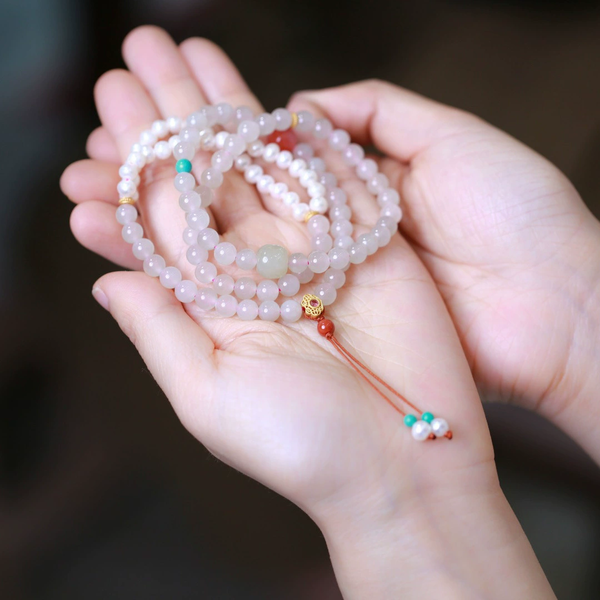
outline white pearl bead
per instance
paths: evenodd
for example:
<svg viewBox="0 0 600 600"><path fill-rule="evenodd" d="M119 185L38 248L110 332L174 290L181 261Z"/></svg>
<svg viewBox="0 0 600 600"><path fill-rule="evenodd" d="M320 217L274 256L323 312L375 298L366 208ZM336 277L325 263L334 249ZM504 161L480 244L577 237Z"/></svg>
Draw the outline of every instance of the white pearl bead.
<svg viewBox="0 0 600 600"><path fill-rule="evenodd" d="M149 145L154 145L157 141L157 136L150 130L144 130L140 135L140 143L142 146Z"/></svg>
<svg viewBox="0 0 600 600"><path fill-rule="evenodd" d="M288 169L291 164L293 160L293 156L291 152L285 150L281 151L277 157L276 162L277 166L282 169Z"/></svg>
<svg viewBox="0 0 600 600"><path fill-rule="evenodd" d="M293 204L293 215L295 220L299 221L303 221L306 213L310 210L308 204L304 203Z"/></svg>
<svg viewBox="0 0 600 600"><path fill-rule="evenodd" d="M228 132L223 130L223 131L218 132L215 136L215 144L217 148L222 149L229 134Z"/></svg>
<svg viewBox="0 0 600 600"><path fill-rule="evenodd" d="M266 162L271 163L276 161L280 152L280 149L278 145L274 143L270 143L265 146L263 153L263 158Z"/></svg>
<svg viewBox="0 0 600 600"><path fill-rule="evenodd" d="M429 436L432 432L432 428L430 424L424 421L420 420L412 425L411 432L412 436L415 440L419 441L423 441L427 440Z"/></svg>
<svg viewBox="0 0 600 600"><path fill-rule="evenodd" d="M165 137L169 132L169 127L167 121L163 120L157 120L152 123L151 130L154 135L159 139Z"/></svg>
<svg viewBox="0 0 600 600"><path fill-rule="evenodd" d="M300 202L300 198L298 194L297 193L292 191L292 192L289 191L283 195L282 198L284 204L291 206Z"/></svg>
<svg viewBox="0 0 600 600"><path fill-rule="evenodd" d="M309 206L310 210L322 214L326 213L329 207L328 201L324 197L315 197L310 199Z"/></svg>
<svg viewBox="0 0 600 600"><path fill-rule="evenodd" d="M326 193L326 189L324 185L317 181L313 181L308 185L307 190L309 196L313 198L318 197L323 197Z"/></svg>
<svg viewBox="0 0 600 600"><path fill-rule="evenodd" d="M306 162L302 159L296 159L292 161L288 170L291 176L297 178L299 177L301 173L305 170L307 166Z"/></svg>
<svg viewBox="0 0 600 600"><path fill-rule="evenodd" d="M276 182L273 177L269 175L263 175L258 179L257 183L257 187L258 191L264 194L268 193L270 186Z"/></svg>
<svg viewBox="0 0 600 600"><path fill-rule="evenodd" d="M173 134L178 134L181 129L182 125L182 121L180 117L172 116L167 119L167 123L169 132Z"/></svg>
<svg viewBox="0 0 600 600"><path fill-rule="evenodd" d="M251 157L256 158L262 156L265 146L262 141L258 139L250 143L247 148L247 152Z"/></svg>
<svg viewBox="0 0 600 600"><path fill-rule="evenodd" d="M156 157L162 160L166 159L170 156L172 151L170 146L167 141L160 141L155 145L154 149Z"/></svg>
<svg viewBox="0 0 600 600"><path fill-rule="evenodd" d="M246 170L244 174L244 177L248 183L254 184L257 183L258 179L264 174L263 169L258 165L250 165Z"/></svg>
<svg viewBox="0 0 600 600"><path fill-rule="evenodd" d="M431 428L434 434L439 437L443 437L449 430L449 426L446 420L442 418L435 418L431 423Z"/></svg>
<svg viewBox="0 0 600 600"><path fill-rule="evenodd" d="M244 172L252 163L251 159L248 155L244 153L235 159L235 166L236 170L240 172Z"/></svg>
<svg viewBox="0 0 600 600"><path fill-rule="evenodd" d="M281 182L277 182L272 184L269 188L269 192L272 197L276 199L282 199L284 195L288 192L288 188L286 184Z"/></svg>
<svg viewBox="0 0 600 600"><path fill-rule="evenodd" d="M306 188L313 182L317 180L317 176L316 172L310 169L305 169L301 171L299 177L299 181L302 186Z"/></svg>

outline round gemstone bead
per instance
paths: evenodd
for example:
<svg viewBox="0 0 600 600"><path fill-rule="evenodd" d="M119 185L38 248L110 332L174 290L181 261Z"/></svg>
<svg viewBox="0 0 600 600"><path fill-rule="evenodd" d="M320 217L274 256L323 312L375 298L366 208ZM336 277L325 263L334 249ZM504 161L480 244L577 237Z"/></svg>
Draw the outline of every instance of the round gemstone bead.
<svg viewBox="0 0 600 600"><path fill-rule="evenodd" d="M213 167L209 167L203 171L200 178L201 184L211 189L215 189L219 187L223 182L223 173L219 170Z"/></svg>
<svg viewBox="0 0 600 600"><path fill-rule="evenodd" d="M179 198L179 204L182 209L187 212L192 212L200 208L201 204L201 198L199 194L194 190L189 190L181 194Z"/></svg>
<svg viewBox="0 0 600 600"><path fill-rule="evenodd" d="M302 285L310 282L314 278L314 274L313 272L310 268L306 268L303 272L297 274L298 279Z"/></svg>
<svg viewBox="0 0 600 600"><path fill-rule="evenodd" d="M280 314L280 309L279 305L275 301L267 300L262 302L258 308L258 313L261 320L270 321L275 321L279 318Z"/></svg>
<svg viewBox="0 0 600 600"><path fill-rule="evenodd" d="M184 192L192 190L196 184L194 176L189 173L183 172L177 174L174 180L174 184L176 189L181 192Z"/></svg>
<svg viewBox="0 0 600 600"><path fill-rule="evenodd" d="M308 220L307 225L308 230L311 235L326 234L328 233L330 226L329 222L327 218L321 215L315 215Z"/></svg>
<svg viewBox="0 0 600 600"><path fill-rule="evenodd" d="M137 241L143 237L143 229L141 225L136 222L132 222L124 225L122 229L122 237L125 242L132 244Z"/></svg>
<svg viewBox="0 0 600 600"><path fill-rule="evenodd" d="M344 285L346 280L346 276L344 272L340 270L336 269L329 268L324 274L323 281L332 285L337 289L339 289Z"/></svg>
<svg viewBox="0 0 600 600"><path fill-rule="evenodd" d="M367 252L366 248L363 244L357 243L353 243L348 250L350 258L350 262L354 264L359 264L365 261L367 256Z"/></svg>
<svg viewBox="0 0 600 600"><path fill-rule="evenodd" d="M161 256L157 254L153 254L145 259L143 263L143 268L145 273L153 277L158 277L166 265L165 260Z"/></svg>
<svg viewBox="0 0 600 600"><path fill-rule="evenodd" d="M387 228L393 236L398 230L398 223L388 216L384 216L379 219L376 223L376 227L382 226Z"/></svg>
<svg viewBox="0 0 600 600"><path fill-rule="evenodd" d="M288 297L293 296L298 292L300 287L300 283L298 279L295 275L290 274L286 274L278 280L278 287L281 294Z"/></svg>
<svg viewBox="0 0 600 600"><path fill-rule="evenodd" d="M236 314L237 304L237 300L233 296L229 295L223 295L218 298L216 302L215 309L217 313L221 316L226 317L230 317Z"/></svg>
<svg viewBox="0 0 600 600"><path fill-rule="evenodd" d="M351 236L345 235L346 236L336 237L334 243L335 247L347 250L351 247L354 242Z"/></svg>
<svg viewBox="0 0 600 600"><path fill-rule="evenodd" d="M249 299L245 299L238 303L236 311L239 318L246 321L253 320L258 316L258 306L255 301Z"/></svg>
<svg viewBox="0 0 600 600"><path fill-rule="evenodd" d="M205 311L212 309L215 305L218 298L217 293L213 289L207 288L201 288L195 297L195 302L197 306L201 309Z"/></svg>
<svg viewBox="0 0 600 600"><path fill-rule="evenodd" d="M345 219L338 219L331 224L331 229L332 235L336 238L346 236L350 236L353 231L353 225L349 220Z"/></svg>
<svg viewBox="0 0 600 600"><path fill-rule="evenodd" d="M332 149L340 151L344 150L348 146L350 142L350 137L348 133L344 130L340 129L335 129L329 136L329 144Z"/></svg>
<svg viewBox="0 0 600 600"><path fill-rule="evenodd" d="M328 283L319 283L314 289L314 294L321 299L324 306L328 306L334 302L337 296L337 293L335 288L332 284Z"/></svg>
<svg viewBox="0 0 600 600"><path fill-rule="evenodd" d="M292 124L292 118L291 114L287 109L283 108L278 108L271 113L275 121L275 129L278 131L284 132L290 128Z"/></svg>
<svg viewBox="0 0 600 600"><path fill-rule="evenodd" d="M364 245L367 252L369 256L375 253L379 247L377 238L371 233L360 235L356 242Z"/></svg>
<svg viewBox="0 0 600 600"><path fill-rule="evenodd" d="M299 274L305 271L308 267L308 260L307 256L301 253L295 253L290 256L288 263L289 269L292 273Z"/></svg>
<svg viewBox="0 0 600 600"><path fill-rule="evenodd" d="M234 290L237 297L242 300L247 299L253 298L256 292L257 286L255 282L252 278L246 277L242 277L235 282Z"/></svg>
<svg viewBox="0 0 600 600"><path fill-rule="evenodd" d="M243 270L252 270L256 266L257 260L256 254L253 250L249 249L243 249L237 253L235 261L238 267Z"/></svg>
<svg viewBox="0 0 600 600"><path fill-rule="evenodd" d="M211 163L213 167L219 171L224 172L228 171L233 167L234 158L231 153L225 150L219 150L214 153L211 159Z"/></svg>
<svg viewBox="0 0 600 600"><path fill-rule="evenodd" d="M296 127L297 131L307 132L311 131L314 127L315 119L313 115L308 111L302 110L297 112L297 119L298 119Z"/></svg>
<svg viewBox="0 0 600 600"><path fill-rule="evenodd" d="M134 222L137 219L138 213L136 208L130 204L123 204L118 207L116 211L116 219L119 223L123 225Z"/></svg>
<svg viewBox="0 0 600 600"><path fill-rule="evenodd" d="M335 269L341 270L346 268L349 264L350 260L349 253L343 248L336 247L329 251L328 255L330 260L330 266Z"/></svg>
<svg viewBox="0 0 600 600"><path fill-rule="evenodd" d="M261 247L257 253L257 270L261 276L270 279L277 279L281 277L286 273L288 266L288 253L286 249L281 246L268 244Z"/></svg>
<svg viewBox="0 0 600 600"><path fill-rule="evenodd" d="M196 277L200 282L209 284L213 282L217 275L217 271L216 267L213 263L205 262L200 264L196 267L195 272Z"/></svg>
<svg viewBox="0 0 600 600"><path fill-rule="evenodd" d="M274 301L279 294L279 288L277 284L273 281L269 280L262 280L258 285L256 294L258 298L261 302L263 301L270 300Z"/></svg>
<svg viewBox="0 0 600 600"><path fill-rule="evenodd" d="M148 257L154 253L154 245L149 239L143 238L133 243L132 248L133 253L135 257L141 260L144 260Z"/></svg>
<svg viewBox="0 0 600 600"><path fill-rule="evenodd" d="M186 158L182 158L177 161L175 166L177 171L177 172L181 173L182 172L190 173L192 169L192 165L190 161Z"/></svg>
<svg viewBox="0 0 600 600"><path fill-rule="evenodd" d="M377 194L385 189L389 187L389 180L385 175L381 173L377 173L367 181L367 188L369 192L373 194Z"/></svg>
<svg viewBox="0 0 600 600"><path fill-rule="evenodd" d="M311 246L314 251L328 252L332 249L333 245L333 241L330 235L326 234L318 234L312 238L311 242Z"/></svg>
<svg viewBox="0 0 600 600"><path fill-rule="evenodd" d="M178 300L183 303L188 303L193 302L197 293L198 289L196 285L193 281L189 280L183 280L175 286L175 295Z"/></svg>
<svg viewBox="0 0 600 600"><path fill-rule="evenodd" d="M294 148L297 143L297 136L293 131L288 129L284 131L277 130L270 134L267 138L267 142L277 144L280 150L286 150L292 152Z"/></svg>
<svg viewBox="0 0 600 600"><path fill-rule="evenodd" d="M186 220L189 227L195 230L199 231L204 229L208 227L210 219L208 212L204 209L197 209L196 211L190 212L186 214Z"/></svg>
<svg viewBox="0 0 600 600"><path fill-rule="evenodd" d="M204 262L208 259L208 251L204 248L196 244L195 245L189 246L186 252L186 256L189 263L193 265L198 265Z"/></svg>
<svg viewBox="0 0 600 600"><path fill-rule="evenodd" d="M234 281L232 277L226 274L222 274L215 277L213 283L214 290L220 295L227 295L232 293L234 289Z"/></svg>
<svg viewBox="0 0 600 600"><path fill-rule="evenodd" d="M215 107L217 114L217 123L223 125L227 124L233 117L233 107L227 103L223 102L216 105Z"/></svg>
<svg viewBox="0 0 600 600"><path fill-rule="evenodd" d="M312 251L308 258L309 263L309 267L313 273L324 273L329 267L329 259L328 255L324 252L320 251Z"/></svg>
<svg viewBox="0 0 600 600"><path fill-rule="evenodd" d="M434 415L430 412L426 412L422 414L421 419L426 422L429 423L431 423L434 419Z"/></svg>
<svg viewBox="0 0 600 600"><path fill-rule="evenodd" d="M386 226L377 225L370 231L377 239L379 247L383 247L389 243L391 239L391 235L390 231Z"/></svg>
<svg viewBox="0 0 600 600"><path fill-rule="evenodd" d="M175 267L165 267L161 272L159 278L162 285L166 288L170 289L174 289L177 284L182 280L182 276L180 271Z"/></svg>
<svg viewBox="0 0 600 600"><path fill-rule="evenodd" d="M232 264L235 260L237 252L235 246L228 242L221 242L215 247L214 252L214 257L217 262L222 265L228 265Z"/></svg>
<svg viewBox="0 0 600 600"><path fill-rule="evenodd" d="M288 300L283 302L280 308L281 317L284 321L289 322L296 322L301 318L302 314L302 308L299 302L292 300Z"/></svg>
<svg viewBox="0 0 600 600"><path fill-rule="evenodd" d="M269 113L262 113L261 115L257 116L255 120L259 126L260 130L260 135L263 136L270 135L275 129L275 120L273 116Z"/></svg>
<svg viewBox="0 0 600 600"><path fill-rule="evenodd" d="M400 201L399 193L395 189L391 188L387 188L379 192L377 199L380 206L382 206L387 203L391 203L399 205Z"/></svg>
<svg viewBox="0 0 600 600"><path fill-rule="evenodd" d="M199 232L194 229L188 227L184 229L182 236L183 241L188 245L195 245L198 241Z"/></svg>
<svg viewBox="0 0 600 600"><path fill-rule="evenodd" d="M417 418L414 415L410 414L406 414L404 418L404 423L407 427L411 427L417 422Z"/></svg>
<svg viewBox="0 0 600 600"><path fill-rule="evenodd" d="M380 213L380 217L388 217L392 219L397 223L401 221L402 217L402 209L397 205L390 203L388 203L382 207Z"/></svg>
<svg viewBox="0 0 600 600"><path fill-rule="evenodd" d="M260 127L255 121L251 120L245 120L240 123L237 130L238 134L243 138L245 142L249 143L253 142L259 138L260 132Z"/></svg>
<svg viewBox="0 0 600 600"><path fill-rule="evenodd" d="M359 162L356 168L356 171L359 178L366 181L370 179L377 174L378 170L377 163L372 159L367 158Z"/></svg>
<svg viewBox="0 0 600 600"><path fill-rule="evenodd" d="M315 137L319 139L323 139L327 138L332 133L333 127L331 123L328 119L324 118L320 118L315 121L313 132Z"/></svg>
<svg viewBox="0 0 600 600"><path fill-rule="evenodd" d="M216 247L219 242L219 235L213 228L207 228L199 232L197 240L199 244L208 250L212 250Z"/></svg>

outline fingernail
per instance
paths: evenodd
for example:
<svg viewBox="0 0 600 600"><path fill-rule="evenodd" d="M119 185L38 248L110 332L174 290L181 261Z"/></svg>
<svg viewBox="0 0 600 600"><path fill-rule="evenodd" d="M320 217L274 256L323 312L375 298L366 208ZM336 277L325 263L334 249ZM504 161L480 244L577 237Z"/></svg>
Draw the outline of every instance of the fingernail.
<svg viewBox="0 0 600 600"><path fill-rule="evenodd" d="M109 304L108 299L106 295L100 287L96 287L92 289L92 294L95 299L105 310L109 310Z"/></svg>

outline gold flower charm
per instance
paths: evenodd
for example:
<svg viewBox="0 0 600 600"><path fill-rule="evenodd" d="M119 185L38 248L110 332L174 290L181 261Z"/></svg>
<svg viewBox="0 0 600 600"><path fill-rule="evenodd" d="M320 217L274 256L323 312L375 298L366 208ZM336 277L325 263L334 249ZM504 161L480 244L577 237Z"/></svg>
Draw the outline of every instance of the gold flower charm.
<svg viewBox="0 0 600 600"><path fill-rule="evenodd" d="M311 319L317 319L324 311L324 307L322 302L317 296L310 294L305 294L302 299L301 304L304 310L306 316Z"/></svg>

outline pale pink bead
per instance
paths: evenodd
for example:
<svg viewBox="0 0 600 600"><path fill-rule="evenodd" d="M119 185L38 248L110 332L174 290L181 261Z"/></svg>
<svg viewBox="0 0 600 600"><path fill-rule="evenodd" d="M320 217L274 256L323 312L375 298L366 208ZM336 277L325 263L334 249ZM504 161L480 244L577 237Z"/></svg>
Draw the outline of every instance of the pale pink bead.
<svg viewBox="0 0 600 600"><path fill-rule="evenodd" d="M314 156L314 149L309 144L305 143L298 143L294 148L293 154L297 158L301 158L308 161Z"/></svg>
<svg viewBox="0 0 600 600"><path fill-rule="evenodd" d="M376 226L382 226L387 228L393 236L398 230L398 223L390 217L385 216L381 218L376 222Z"/></svg>
<svg viewBox="0 0 600 600"><path fill-rule="evenodd" d="M198 307L202 310L207 311L215 307L216 301L217 303L218 296L214 290L209 288L203 288L195 295L195 302Z"/></svg>
<svg viewBox="0 0 600 600"><path fill-rule="evenodd" d="M329 145L332 149L340 151L344 150L348 146L350 142L350 137L348 133L344 130L340 129L335 129L329 136Z"/></svg>
<svg viewBox="0 0 600 600"><path fill-rule="evenodd" d="M386 188L378 193L377 201L381 207L387 203L392 203L398 205L400 202L400 198L399 194L396 189L390 188Z"/></svg>
<svg viewBox="0 0 600 600"><path fill-rule="evenodd" d="M182 236L184 242L188 245L193 245L197 243L198 239L198 231L189 227L184 229Z"/></svg>
<svg viewBox="0 0 600 600"><path fill-rule="evenodd" d="M259 139L248 144L247 149L247 153L252 157L256 158L262 156L265 146L263 142Z"/></svg>
<svg viewBox="0 0 600 600"><path fill-rule="evenodd" d="M328 283L322 283L315 286L314 291L314 295L320 298L324 306L328 306L334 302L337 296L336 288L332 284Z"/></svg>
<svg viewBox="0 0 600 600"><path fill-rule="evenodd" d="M364 245L368 255L372 255L377 251L378 247L378 240L372 233L369 233L358 236L357 243Z"/></svg>
<svg viewBox="0 0 600 600"><path fill-rule="evenodd" d="M208 207L212 203L214 195L213 191L209 188L201 185L196 187L194 191L199 194L201 201L200 207L204 208Z"/></svg>
<svg viewBox="0 0 600 600"><path fill-rule="evenodd" d="M402 219L402 209L397 205L390 203L388 203L382 207L380 213L380 217L388 217L397 223Z"/></svg>
<svg viewBox="0 0 600 600"><path fill-rule="evenodd" d="M190 280L183 280L177 284L175 288L175 295L178 300L183 303L188 303L193 302L198 291L196 284Z"/></svg>
<svg viewBox="0 0 600 600"><path fill-rule="evenodd" d="M232 264L235 260L236 255L237 251L234 245L228 242L221 242L215 247L214 252L214 257L217 263L224 265L228 265Z"/></svg>
<svg viewBox="0 0 600 600"><path fill-rule="evenodd" d="M323 277L323 281L332 285L337 289L341 288L344 284L346 280L346 276L344 272L340 270L336 269L330 268L325 273Z"/></svg>
<svg viewBox="0 0 600 600"><path fill-rule="evenodd" d="M232 119L234 115L234 111L232 106L227 103L223 102L216 105L215 108L217 115L217 123L221 125L225 125Z"/></svg>
<svg viewBox="0 0 600 600"><path fill-rule="evenodd" d="M378 170L378 165L373 159L367 158L360 161L357 166L356 171L359 178L365 181L370 179L377 174Z"/></svg>
<svg viewBox="0 0 600 600"><path fill-rule="evenodd" d="M347 200L347 196L343 189L337 187L333 187L335 188L330 188L328 193L327 198L333 207L346 204Z"/></svg>
<svg viewBox="0 0 600 600"><path fill-rule="evenodd" d="M275 129L279 131L284 131L290 128L292 124L292 117L290 112L286 109L282 108L279 108L273 111L272 115L275 120Z"/></svg>
<svg viewBox="0 0 600 600"><path fill-rule="evenodd" d="M243 139L247 143L253 142L259 138L260 132L260 128L258 124L252 120L246 120L241 122L238 126L237 132Z"/></svg>
<svg viewBox="0 0 600 600"><path fill-rule="evenodd" d="M382 191L389 187L389 180L385 175L381 173L377 173L367 181L367 190L373 194L378 194Z"/></svg>
<svg viewBox="0 0 600 600"><path fill-rule="evenodd" d="M328 138L332 131L333 127L330 121L326 118L316 119L314 126L314 136L319 139L323 139Z"/></svg>
<svg viewBox="0 0 600 600"><path fill-rule="evenodd" d="M261 302L268 300L275 300L279 294L279 289L277 285L274 281L270 280L262 280L258 285L256 294L258 298Z"/></svg>
<svg viewBox="0 0 600 600"><path fill-rule="evenodd" d="M119 223L123 225L134 222L137 219L138 213L136 208L130 204L123 204L118 207L116 211L116 219Z"/></svg>
<svg viewBox="0 0 600 600"><path fill-rule="evenodd" d="M297 274L298 280L299 280L301 284L305 284L309 282L314 278L314 274L312 270L310 268L306 268L303 272Z"/></svg>
<svg viewBox="0 0 600 600"><path fill-rule="evenodd" d="M165 261L163 257L157 254L153 254L145 259L143 263L143 268L145 273L153 277L158 277L166 265Z"/></svg>
<svg viewBox="0 0 600 600"><path fill-rule="evenodd" d="M320 176L325 173L326 167L324 160L319 157L313 157L308 161L308 168L316 172Z"/></svg>
<svg viewBox="0 0 600 600"><path fill-rule="evenodd" d="M215 189L219 187L223 182L223 176L222 172L215 168L209 167L203 171L200 177L201 184L211 189Z"/></svg>
<svg viewBox="0 0 600 600"><path fill-rule="evenodd" d="M236 311L238 316L241 320L247 321L256 319L258 315L258 306L256 302L250 299L245 299L238 303Z"/></svg>
<svg viewBox="0 0 600 600"><path fill-rule="evenodd" d="M235 261L238 267L243 270L251 270L255 267L257 263L257 259L256 254L253 250L249 249L243 249L237 253Z"/></svg>
<svg viewBox="0 0 600 600"><path fill-rule="evenodd" d="M323 184L327 188L332 188L337 187L338 182L336 176L332 173L326 172L321 174L319 178L319 182Z"/></svg>
<svg viewBox="0 0 600 600"><path fill-rule="evenodd" d="M182 209L187 212L195 211L200 208L201 202L201 198L199 194L194 190L189 190L180 194L179 200L179 204Z"/></svg>
<svg viewBox="0 0 600 600"><path fill-rule="evenodd" d="M311 239L311 248L315 251L329 252L333 246L333 241L330 235L326 234L318 234Z"/></svg>
<svg viewBox="0 0 600 600"><path fill-rule="evenodd" d="M257 286L255 282L252 278L248 277L242 277L235 282L234 290L236 296L240 299L248 299L253 298L256 292Z"/></svg>
<svg viewBox="0 0 600 600"><path fill-rule="evenodd" d="M314 127L315 119L313 115L309 112L305 110L297 111L297 123L296 128L298 131L307 132L311 131Z"/></svg>
<svg viewBox="0 0 600 600"><path fill-rule="evenodd" d="M345 236L336 237L334 241L334 246L337 248L348 250L353 243L355 241L348 235L343 235Z"/></svg>
<svg viewBox="0 0 600 600"><path fill-rule="evenodd" d="M269 300L262 302L258 308L258 314L261 320L270 321L276 321L279 317L280 313L280 309L278 304L273 301Z"/></svg>
<svg viewBox="0 0 600 600"><path fill-rule="evenodd" d="M174 289L177 284L181 281L182 277L180 270L175 267L165 267L161 272L159 278L162 285L166 288L170 289Z"/></svg>
<svg viewBox="0 0 600 600"><path fill-rule="evenodd" d="M208 227L210 219L208 212L204 209L199 209L192 212L188 212L186 215L186 220L189 227L195 230L199 231Z"/></svg>
<svg viewBox="0 0 600 600"><path fill-rule="evenodd" d="M348 205L341 205L333 207L330 211L329 215L332 220L345 219L350 220L351 216L351 211Z"/></svg>
<svg viewBox="0 0 600 600"><path fill-rule="evenodd" d="M240 155L245 151L246 147L246 143L242 137L236 134L231 134L226 137L223 149L229 152L232 156L236 157Z"/></svg>
<svg viewBox="0 0 600 600"><path fill-rule="evenodd" d="M333 248L328 254L330 261L330 266L334 269L343 269L347 267L349 263L349 253L343 248Z"/></svg>
<svg viewBox="0 0 600 600"><path fill-rule="evenodd" d="M149 239L143 238L133 243L132 247L132 251L135 257L141 260L144 260L148 257L154 253L154 245Z"/></svg>
<svg viewBox="0 0 600 600"><path fill-rule="evenodd" d="M365 153L363 148L357 144L350 144L343 150L343 158L345 163L351 166L356 166L364 157Z"/></svg>
<svg viewBox="0 0 600 600"><path fill-rule="evenodd" d="M391 235L390 230L386 227L382 225L376 225L370 232L377 238L379 248L383 247L389 243L391 239Z"/></svg>
<svg viewBox="0 0 600 600"><path fill-rule="evenodd" d="M210 228L206 228L200 232L198 236L197 241L200 245L208 250L212 250L216 247L219 242L219 235L214 229Z"/></svg>
<svg viewBox="0 0 600 600"><path fill-rule="evenodd" d="M137 241L143 237L143 229L141 225L135 222L124 225L122 229L122 237L125 242L132 244Z"/></svg>
<svg viewBox="0 0 600 600"><path fill-rule="evenodd" d="M282 319L287 322L296 322L301 318L302 314L302 308L299 302L292 300L287 300L283 302L280 308L280 314Z"/></svg>
<svg viewBox="0 0 600 600"><path fill-rule="evenodd" d="M195 187L196 183L194 176L190 173L182 172L176 175L174 181L174 185L177 190L181 192L186 192L191 190Z"/></svg>
<svg viewBox="0 0 600 600"><path fill-rule="evenodd" d="M229 295L223 295L218 298L215 307L216 312L221 316L226 317L230 317L236 314L237 304L237 300L233 296Z"/></svg>
<svg viewBox="0 0 600 600"><path fill-rule="evenodd" d="M308 260L307 256L302 253L295 253L289 256L288 267L292 273L299 274L305 271L308 267Z"/></svg>
<svg viewBox="0 0 600 600"><path fill-rule="evenodd" d="M314 273L322 273L326 271L329 266L329 259L328 255L324 252L320 251L315 251L310 253L309 258L308 256L310 270Z"/></svg>
<svg viewBox="0 0 600 600"><path fill-rule="evenodd" d="M186 252L186 256L189 263L193 265L198 265L204 262L208 259L208 251L204 248L196 244L189 247Z"/></svg>
<svg viewBox="0 0 600 600"><path fill-rule="evenodd" d="M211 162L212 166L219 171L224 172L228 171L232 168L234 160L233 156L228 151L224 150L219 150L212 155Z"/></svg>
<svg viewBox="0 0 600 600"><path fill-rule="evenodd" d="M353 264L359 264L365 261L367 256L367 252L365 246L361 244L357 243L353 243L348 250L350 258L350 262Z"/></svg>
<svg viewBox="0 0 600 600"><path fill-rule="evenodd" d="M195 275L198 280L203 283L212 283L217 275L217 271L216 267L213 263L205 262L198 265L195 270Z"/></svg>
<svg viewBox="0 0 600 600"><path fill-rule="evenodd" d="M232 277L226 274L222 274L215 277L213 282L213 286L216 292L220 295L225 295L233 293L235 283Z"/></svg>
<svg viewBox="0 0 600 600"><path fill-rule="evenodd" d="M353 225L349 220L345 219L339 219L334 221L331 225L331 232L334 237L337 238L344 236L348 236L352 234L353 230Z"/></svg>
<svg viewBox="0 0 600 600"><path fill-rule="evenodd" d="M191 161L195 154L195 148L193 144L186 141L182 141L173 148L173 155L176 160L186 159Z"/></svg>
<svg viewBox="0 0 600 600"><path fill-rule="evenodd" d="M300 283L298 279L295 275L290 274L286 274L278 280L278 286L281 294L285 296L293 296L298 292L300 287Z"/></svg>
<svg viewBox="0 0 600 600"><path fill-rule="evenodd" d="M265 136L271 134L275 129L275 120L273 116L269 113L263 113L255 118L255 122L259 125L260 131L260 136Z"/></svg>
<svg viewBox="0 0 600 600"><path fill-rule="evenodd" d="M326 234L329 232L330 226L329 220L325 217L321 215L316 215L311 217L307 223L307 229L310 235L315 236L315 235Z"/></svg>

